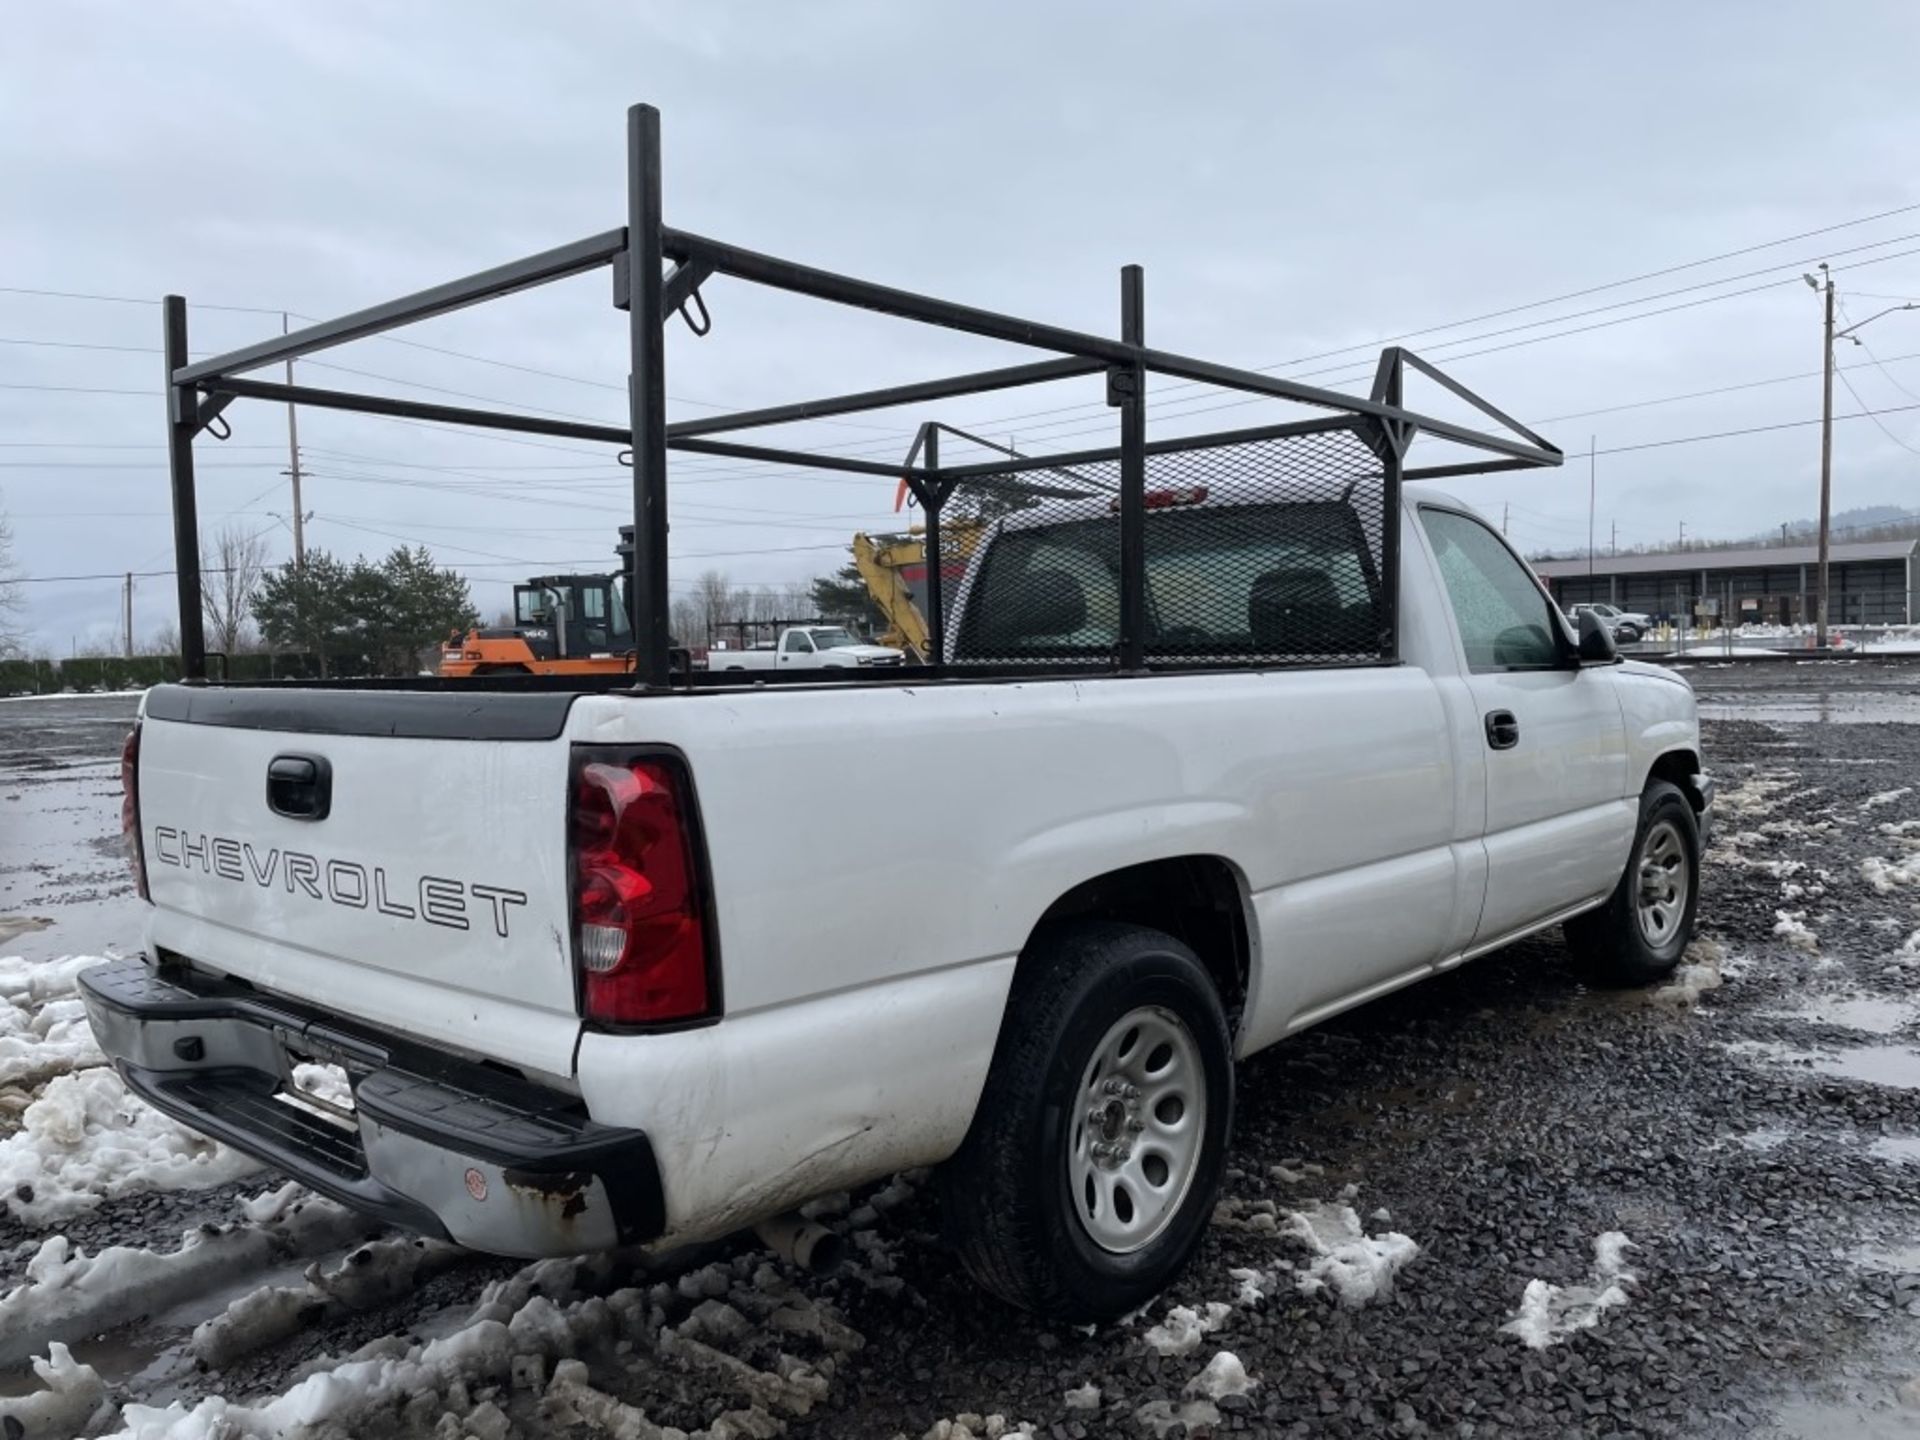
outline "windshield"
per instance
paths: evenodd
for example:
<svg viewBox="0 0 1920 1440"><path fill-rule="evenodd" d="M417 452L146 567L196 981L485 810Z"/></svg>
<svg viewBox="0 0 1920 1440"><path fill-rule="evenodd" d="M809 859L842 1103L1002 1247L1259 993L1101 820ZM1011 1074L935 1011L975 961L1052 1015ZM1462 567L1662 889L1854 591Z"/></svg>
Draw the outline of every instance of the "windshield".
<svg viewBox="0 0 1920 1440"><path fill-rule="evenodd" d="M848 648L864 643L843 628L835 627L809 629L808 633L818 649Z"/></svg>

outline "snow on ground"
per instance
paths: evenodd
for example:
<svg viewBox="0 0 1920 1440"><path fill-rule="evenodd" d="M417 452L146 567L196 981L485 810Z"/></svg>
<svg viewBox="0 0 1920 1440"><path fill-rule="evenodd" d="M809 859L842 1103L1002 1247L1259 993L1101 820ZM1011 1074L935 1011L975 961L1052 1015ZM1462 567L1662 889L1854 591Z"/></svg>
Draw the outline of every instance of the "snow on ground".
<svg viewBox="0 0 1920 1440"><path fill-rule="evenodd" d="M20 1131L0 1141L0 1191L13 1215L36 1224L52 1222L89 1210L107 1199L138 1191L204 1189L247 1177L262 1168L255 1160L176 1124L132 1095L111 1069L95 1068L55 1077L25 1110Z"/></svg>
<svg viewBox="0 0 1920 1440"><path fill-rule="evenodd" d="M146 692L142 689L107 691L65 691L43 694L0 696L0 704L28 704L36 702L58 701L97 700L143 696Z"/></svg>
<svg viewBox="0 0 1920 1440"><path fill-rule="evenodd" d="M1199 1348L1205 1336L1220 1327L1230 1314L1231 1306L1218 1302L1209 1302L1202 1313L1181 1305L1170 1309L1163 1321L1146 1332L1143 1339L1147 1347L1162 1356L1171 1357L1186 1356Z"/></svg>
<svg viewBox="0 0 1920 1440"><path fill-rule="evenodd" d="M1888 894L1903 886L1911 885L1920 879L1920 849L1897 859L1889 859L1877 856L1867 856L1860 861L1860 874L1877 893Z"/></svg>
<svg viewBox="0 0 1920 1440"><path fill-rule="evenodd" d="M288 1260L317 1255L361 1239L377 1225L329 1201L311 1198L266 1224L208 1225L185 1231L179 1249L164 1252L116 1245L93 1255L75 1247L64 1234L46 1238L27 1265L25 1281L0 1298L0 1367L19 1364L52 1340L80 1340L231 1284L234 1275Z"/></svg>
<svg viewBox="0 0 1920 1440"><path fill-rule="evenodd" d="M1501 1331L1516 1336L1531 1349L1545 1349L1577 1331L1595 1326L1606 1310L1628 1303L1628 1288L1635 1283L1635 1275L1624 1266L1623 1254L1633 1244L1622 1232L1608 1231L1595 1238L1593 1271L1587 1284L1561 1287L1538 1278L1528 1281L1519 1309Z"/></svg>
<svg viewBox="0 0 1920 1440"><path fill-rule="evenodd" d="M74 1361L67 1346L55 1341L48 1346L47 1356L33 1360L32 1368L45 1388L15 1403L5 1412L9 1422L18 1422L19 1429L8 1428L7 1434L33 1437L96 1434L114 1422L115 1412L105 1386L92 1368Z"/></svg>
<svg viewBox="0 0 1920 1440"><path fill-rule="evenodd" d="M1690 943L1683 955L1681 963L1666 982L1651 992L1649 997L1652 1003L1682 1007L1696 1005L1703 994L1719 988L1724 982L1723 964L1726 958L1724 947L1718 942L1710 939L1697 939Z"/></svg>
<svg viewBox="0 0 1920 1440"><path fill-rule="evenodd" d="M1329 1288L1344 1307L1358 1307L1391 1292L1396 1273L1420 1254L1420 1247L1405 1234L1389 1231L1370 1237L1351 1205L1321 1202L1300 1211L1290 1212L1280 1232L1306 1244L1313 1257L1296 1278L1297 1289L1309 1295Z"/></svg>
<svg viewBox="0 0 1920 1440"><path fill-rule="evenodd" d="M1215 1354L1204 1369L1184 1386L1185 1393L1216 1401L1226 1396L1247 1394L1259 1383L1248 1375L1241 1361L1231 1351L1220 1351Z"/></svg>
<svg viewBox="0 0 1920 1440"><path fill-rule="evenodd" d="M938 1421L924 1433L922 1440L999 1440L1003 1437L1029 1437L1038 1433L1030 1422L1008 1422L1005 1417L997 1414L982 1416L977 1414L965 1413L952 1418Z"/></svg>
<svg viewBox="0 0 1920 1440"><path fill-rule="evenodd" d="M99 962L98 957L78 956L49 961L0 956L0 1117L17 1113L28 1105L33 1092L54 1076L105 1063L93 1038L76 991L77 974Z"/></svg>
<svg viewBox="0 0 1920 1440"><path fill-rule="evenodd" d="M1157 1437L1165 1437L1176 1425L1185 1427L1184 1432L1190 1434L1202 1427L1214 1427L1221 1419L1220 1411L1210 1402L1202 1399L1190 1400L1177 1405L1172 1401L1161 1399L1142 1404L1134 1413L1134 1421Z"/></svg>
<svg viewBox="0 0 1920 1440"><path fill-rule="evenodd" d="M0 1130L13 1129L0 1142L0 1192L14 1217L36 1224L52 1223L93 1208L105 1200L138 1191L196 1189L219 1185L256 1172L257 1163L166 1118L127 1091L94 1042L77 989L78 974L100 962L99 956L73 956L50 961L11 956L0 958Z"/></svg>
<svg viewBox="0 0 1920 1440"><path fill-rule="evenodd" d="M804 1417L825 1397L841 1359L865 1344L831 1309L807 1298L759 1251L682 1276L680 1284L625 1285L601 1294L596 1287L616 1263L611 1257L540 1261L487 1288L463 1325L430 1341L390 1335L320 1365L282 1394L247 1404L219 1396L161 1407L129 1403L121 1415L118 1440L348 1440L377 1422L398 1423L404 1432L503 1440L524 1430L517 1417L535 1411L561 1431L655 1440L687 1434L660 1424L619 1396L633 1375L671 1368L715 1393L700 1432L710 1440L762 1440L782 1433L786 1419ZM977 1440L1034 1433L1031 1425L964 1413L925 1432L937 1440ZM689 1283L703 1298L675 1325L667 1315L688 1309Z"/></svg>
<svg viewBox="0 0 1920 1440"><path fill-rule="evenodd" d="M1773 931L1774 935L1784 940L1790 947L1808 954L1817 954L1819 949L1818 936L1804 924L1806 914L1805 910L1793 911L1781 909L1775 911L1776 922Z"/></svg>
<svg viewBox="0 0 1920 1440"><path fill-rule="evenodd" d="M1097 1410L1101 1403L1102 1393L1101 1386L1088 1382L1064 1391L1063 1402L1068 1410Z"/></svg>
<svg viewBox="0 0 1920 1440"><path fill-rule="evenodd" d="M1861 810L1871 810L1894 802L1912 793L1914 787L1902 787L1870 795L1860 806Z"/></svg>

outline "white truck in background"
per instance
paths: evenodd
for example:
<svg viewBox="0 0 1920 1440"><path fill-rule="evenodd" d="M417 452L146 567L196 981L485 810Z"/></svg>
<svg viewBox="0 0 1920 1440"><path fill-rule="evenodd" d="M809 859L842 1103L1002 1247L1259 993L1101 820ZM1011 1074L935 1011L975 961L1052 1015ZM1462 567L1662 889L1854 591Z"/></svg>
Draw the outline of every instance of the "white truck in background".
<svg viewBox="0 0 1920 1440"><path fill-rule="evenodd" d="M781 629L774 645L739 648L714 648L708 652L708 669L721 671L790 670L841 670L857 668L900 666L905 658L902 650L862 641L843 626L792 626Z"/></svg>
<svg viewBox="0 0 1920 1440"><path fill-rule="evenodd" d="M1397 583L1385 584L1322 511L1214 484L1156 506L1146 519L1149 610L1164 637L1264 658L1189 671L1028 675L604 692L168 685L149 691L124 764L126 824L150 910L147 953L82 977L93 1029L131 1087L159 1108L369 1212L488 1251L526 1256L719 1235L906 1167L937 1166L952 1242L971 1273L1010 1302L1074 1321L1121 1315L1159 1290L1200 1243L1228 1154L1236 1061L1351 1007L1557 924L1589 970L1610 982L1654 981L1676 966L1693 926L1709 785L1691 688L1670 671L1619 660L1598 616L1574 631L1496 530L1448 496L1409 484L1398 502ZM1099 649L1117 624L1112 561L1089 537L1113 519L1104 498L1001 518L974 553L948 633L949 660ZM1330 664L1322 639L1370 603L1396 605L1397 664ZM288 1094L296 1061L343 1066L354 1102L332 1113ZM940 823L878 833L866 795L904 795ZM811 631L811 662L853 652Z"/></svg>

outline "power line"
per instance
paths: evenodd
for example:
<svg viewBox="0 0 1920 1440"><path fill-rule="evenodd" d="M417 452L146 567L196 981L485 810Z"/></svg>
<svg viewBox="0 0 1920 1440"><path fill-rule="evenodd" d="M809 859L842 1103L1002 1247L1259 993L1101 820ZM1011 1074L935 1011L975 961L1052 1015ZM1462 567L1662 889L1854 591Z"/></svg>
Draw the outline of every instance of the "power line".
<svg viewBox="0 0 1920 1440"><path fill-rule="evenodd" d="M1862 406L1862 412L1874 420L1875 425L1890 440L1901 448L1916 454L1920 453L1914 446L1894 434L1879 417L1878 413L1866 408L1866 403L1850 379L1836 367L1836 373L1856 402ZM1915 406L1908 406L1901 409L1920 408Z"/></svg>
<svg viewBox="0 0 1920 1440"><path fill-rule="evenodd" d="M160 300L144 297L131 297L15 286L0 286L0 293L24 295L47 298L156 306L160 304ZM283 309L196 302L195 308L225 312L270 315L280 315Z"/></svg>
<svg viewBox="0 0 1920 1440"><path fill-rule="evenodd" d="M1724 431L1677 437L1610 448L1596 454L1620 454L1667 447L1817 425L1822 422L1819 418L1778 423ZM1920 410L1920 403L1916 403L1849 413L1832 417L1837 422Z"/></svg>

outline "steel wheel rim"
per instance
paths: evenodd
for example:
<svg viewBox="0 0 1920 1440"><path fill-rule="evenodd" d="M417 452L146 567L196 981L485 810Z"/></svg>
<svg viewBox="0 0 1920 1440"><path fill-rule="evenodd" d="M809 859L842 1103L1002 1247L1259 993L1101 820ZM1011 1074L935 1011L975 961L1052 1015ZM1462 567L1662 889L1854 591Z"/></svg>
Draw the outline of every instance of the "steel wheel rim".
<svg viewBox="0 0 1920 1440"><path fill-rule="evenodd" d="M1636 914L1643 938L1655 950L1665 948L1678 935L1691 889L1687 850L1676 824L1664 819L1651 827L1642 841L1636 863Z"/></svg>
<svg viewBox="0 0 1920 1440"><path fill-rule="evenodd" d="M1183 1204L1199 1168L1207 1117L1206 1075L1199 1045L1181 1018L1163 1007L1142 1006L1127 1013L1111 1026L1094 1050L1071 1102L1066 1140L1069 1197L1084 1233L1101 1249L1114 1254L1130 1254L1150 1244L1167 1230Z"/></svg>

